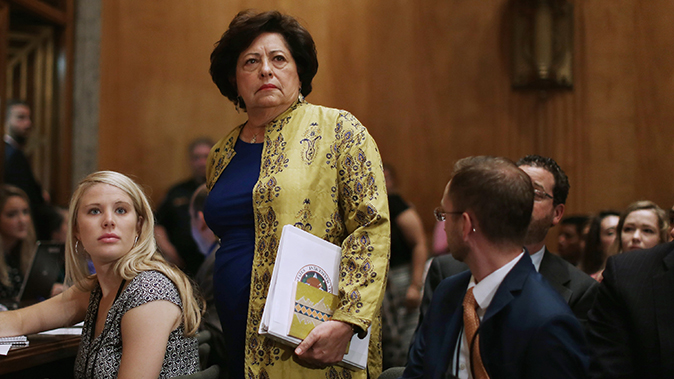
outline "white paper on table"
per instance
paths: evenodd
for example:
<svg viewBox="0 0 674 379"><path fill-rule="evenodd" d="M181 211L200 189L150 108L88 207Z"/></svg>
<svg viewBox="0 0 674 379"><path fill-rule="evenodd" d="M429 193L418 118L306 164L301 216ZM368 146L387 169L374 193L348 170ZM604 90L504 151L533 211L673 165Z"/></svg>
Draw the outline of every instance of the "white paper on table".
<svg viewBox="0 0 674 379"><path fill-rule="evenodd" d="M7 355L12 345L10 344L0 344L0 355Z"/></svg>
<svg viewBox="0 0 674 379"><path fill-rule="evenodd" d="M81 335L82 333L82 328L58 328L56 329L49 330L42 332L38 334L45 335Z"/></svg>
<svg viewBox="0 0 674 379"><path fill-rule="evenodd" d="M71 327L62 328L58 328L41 332L38 334L49 335L81 335L82 333L83 322L79 322L81 323L76 324Z"/></svg>

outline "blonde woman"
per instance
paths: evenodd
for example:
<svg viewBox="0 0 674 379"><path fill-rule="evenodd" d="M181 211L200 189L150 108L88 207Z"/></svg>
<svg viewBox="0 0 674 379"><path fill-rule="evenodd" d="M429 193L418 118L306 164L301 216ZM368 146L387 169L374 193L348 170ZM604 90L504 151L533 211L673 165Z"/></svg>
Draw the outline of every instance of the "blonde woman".
<svg viewBox="0 0 674 379"><path fill-rule="evenodd" d="M198 345L194 336L202 316L201 302L196 299L192 285L182 272L166 263L157 248L154 236L154 219L149 202L140 187L128 177L112 171L102 171L91 174L80 183L71 198L66 246L66 282L73 285L60 295L28 308L0 314L0 336L22 335L73 324L84 320L82 338L75 364L75 378L166 378L198 372ZM91 259L96 271L95 275L88 275L87 259Z"/></svg>
<svg viewBox="0 0 674 379"><path fill-rule="evenodd" d="M0 304L5 300L12 302L19 292L23 278L30 264L36 243L35 233L31 216L28 197L25 192L17 187L5 184L0 186Z"/></svg>

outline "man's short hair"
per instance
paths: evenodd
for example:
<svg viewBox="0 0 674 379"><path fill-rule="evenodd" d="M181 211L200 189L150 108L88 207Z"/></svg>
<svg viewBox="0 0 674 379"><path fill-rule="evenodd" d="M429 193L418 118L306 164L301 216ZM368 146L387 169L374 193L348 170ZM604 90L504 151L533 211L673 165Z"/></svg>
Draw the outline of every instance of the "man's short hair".
<svg viewBox="0 0 674 379"><path fill-rule="evenodd" d="M575 216L564 217L560 222L561 225L574 225L578 235L581 235L583 227L589 222L589 216L585 215L573 215Z"/></svg>
<svg viewBox="0 0 674 379"><path fill-rule="evenodd" d="M6 101L5 116L5 121L6 123L9 119L11 112L12 107L16 106L17 105L22 105L27 107L30 108L29 104L26 102L22 100L18 99L7 99Z"/></svg>
<svg viewBox="0 0 674 379"><path fill-rule="evenodd" d="M189 144L188 149L188 154L191 156L194 150L197 146L203 145L207 145L211 148L214 144L214 141L209 137L200 137L195 139Z"/></svg>
<svg viewBox="0 0 674 379"><path fill-rule="evenodd" d="M190 205L191 211L195 216L199 212L203 212L208 194L208 188L203 184L198 187L193 194L192 200Z"/></svg>
<svg viewBox="0 0 674 379"><path fill-rule="evenodd" d="M565 204L570 188L568 177L554 159L537 155L527 155L516 162L516 166L527 166L543 168L552 174L555 182L553 190L553 205Z"/></svg>
<svg viewBox="0 0 674 379"><path fill-rule="evenodd" d="M471 210L474 214L483 233L492 243L514 243L522 246L530 222L533 208L533 187L530 177L516 166L512 161L501 157L479 156L461 159L455 164L450 186L449 197L457 211Z"/></svg>

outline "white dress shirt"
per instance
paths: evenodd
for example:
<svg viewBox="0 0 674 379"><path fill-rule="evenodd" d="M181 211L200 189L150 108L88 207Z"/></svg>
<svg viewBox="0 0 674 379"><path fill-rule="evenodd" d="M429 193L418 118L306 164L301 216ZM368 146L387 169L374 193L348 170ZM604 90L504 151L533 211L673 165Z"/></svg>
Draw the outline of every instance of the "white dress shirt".
<svg viewBox="0 0 674 379"><path fill-rule="evenodd" d="M545 250L545 244L539 251L535 253L530 255L531 260L534 265L537 272L539 272L541 263L542 261Z"/></svg>
<svg viewBox="0 0 674 379"><path fill-rule="evenodd" d="M470 281L467 289L474 287L473 292L476 301L478 305L477 313L481 321L498 288L504 279L511 270L522 257L524 253L524 251L515 258L497 270L490 274L477 284L475 282L475 278L471 275ZM469 356L469 343L462 327L454 354L459 359L453 359L452 373L460 379L472 379Z"/></svg>

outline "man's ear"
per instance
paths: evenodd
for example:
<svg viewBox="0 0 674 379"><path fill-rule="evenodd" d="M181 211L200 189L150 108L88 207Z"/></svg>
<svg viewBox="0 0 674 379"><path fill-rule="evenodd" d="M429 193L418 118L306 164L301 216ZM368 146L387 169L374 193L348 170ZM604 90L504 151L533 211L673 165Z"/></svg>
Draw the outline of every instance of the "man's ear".
<svg viewBox="0 0 674 379"><path fill-rule="evenodd" d="M202 231L208 229L209 229L205 221L204 214L202 211L199 211L196 216L197 226L198 230Z"/></svg>
<svg viewBox="0 0 674 379"><path fill-rule="evenodd" d="M475 224L474 224L472 219L468 213L464 212L461 216L462 228L462 237L465 242L468 238L468 237L473 231L475 227Z"/></svg>
<svg viewBox="0 0 674 379"><path fill-rule="evenodd" d="M553 212L553 217L551 227L556 226L561 220L563 216L565 208L565 204L559 204L554 207Z"/></svg>

